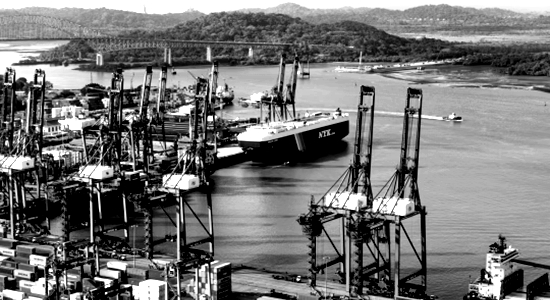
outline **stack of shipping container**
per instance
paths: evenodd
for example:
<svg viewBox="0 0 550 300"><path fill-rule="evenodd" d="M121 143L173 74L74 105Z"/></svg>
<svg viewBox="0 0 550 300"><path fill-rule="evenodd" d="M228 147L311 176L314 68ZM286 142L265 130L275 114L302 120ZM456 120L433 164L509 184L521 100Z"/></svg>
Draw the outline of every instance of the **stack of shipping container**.
<svg viewBox="0 0 550 300"><path fill-rule="evenodd" d="M59 283L64 291L59 298L63 300L81 300L87 296L93 299L103 299L107 296L119 295L121 300L141 299L146 300L165 300L165 281L161 280L162 271L129 268L125 262L109 261L106 266L99 269L98 276L91 277L91 265L85 265L60 273ZM14 239L0 238L0 299L7 300L45 300L48 296L52 296L56 289L56 281L51 269L46 267L55 254L55 250L53 246L23 243ZM46 271L49 275L47 282L49 288L46 288ZM149 279L150 276L159 279ZM137 292L134 296L133 292Z"/></svg>
<svg viewBox="0 0 550 300"><path fill-rule="evenodd" d="M231 286L231 263L223 263L215 261L210 264L210 268L207 264L202 266L196 271L195 279L191 280L189 285L187 287L187 292L196 299L201 299L201 295L209 296L210 299L215 300L219 300L230 299L232 291Z"/></svg>
<svg viewBox="0 0 550 300"><path fill-rule="evenodd" d="M45 268L49 259L54 253L54 247L45 245L38 245L22 244L15 240L3 238L0 238L0 288L4 299L20 300L27 299L46 299L46 293L50 294L55 286L55 281L49 281L47 284L45 278ZM48 283L48 289L45 288Z"/></svg>
<svg viewBox="0 0 550 300"><path fill-rule="evenodd" d="M165 300L169 294L164 270L133 268L126 263L118 261L108 261L106 266L99 268L96 276L92 276L92 266L88 264L83 264L72 269L60 270L57 284L52 269L48 265L59 251L52 246L26 243L12 239L0 238L0 300L44 300L53 295L57 288L58 283L63 294L58 296L63 300L104 299L111 296L117 296L122 300ZM231 264L216 261L208 265L204 265L195 272L195 277L188 286L188 292L198 299L203 295L208 295L211 300L231 299ZM199 298L197 298L195 291L199 291Z"/></svg>

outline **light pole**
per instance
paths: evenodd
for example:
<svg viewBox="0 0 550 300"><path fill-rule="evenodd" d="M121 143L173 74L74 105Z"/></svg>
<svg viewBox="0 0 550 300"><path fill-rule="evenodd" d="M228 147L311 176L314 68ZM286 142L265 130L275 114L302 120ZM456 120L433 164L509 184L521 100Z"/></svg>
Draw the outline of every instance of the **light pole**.
<svg viewBox="0 0 550 300"><path fill-rule="evenodd" d="M324 256L323 259L325 262L325 270L324 268L325 274L325 288L324 299L326 300L327 298L327 275L328 271L327 268L328 260L330 260L330 257L328 256Z"/></svg>

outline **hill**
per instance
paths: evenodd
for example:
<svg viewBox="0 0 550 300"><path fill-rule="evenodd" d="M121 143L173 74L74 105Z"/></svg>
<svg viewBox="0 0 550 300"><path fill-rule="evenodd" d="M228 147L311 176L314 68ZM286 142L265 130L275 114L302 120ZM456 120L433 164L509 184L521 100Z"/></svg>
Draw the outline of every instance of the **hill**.
<svg viewBox="0 0 550 300"><path fill-rule="evenodd" d="M248 12L253 12L276 13L285 14L294 17L299 17L314 24L331 23L349 20L374 25L391 25L416 23L421 22L434 24L434 22L443 24L452 23L457 23L473 25L486 24L500 24L503 22L510 24L510 20L524 21L535 17L531 14L526 14L495 8L479 9L456 6L452 6L444 4L438 5L427 5L411 8L403 11L399 10L360 8L351 8L347 7L336 9L311 9L292 3L285 3L272 8L262 9L243 9L237 11Z"/></svg>
<svg viewBox="0 0 550 300"><path fill-rule="evenodd" d="M315 62L338 61L357 61L361 50L365 60L380 61L406 61L418 59L433 59L439 56L442 48L451 47L448 43L433 39L416 40L403 38L389 34L372 26L360 22L346 21L329 24L312 24L300 19L281 14L250 13L238 12L210 14L178 25L170 29L153 31L139 30L129 31L121 34L122 37L150 39L201 40L222 41L287 43L297 45L286 51L298 50ZM247 48L220 47L213 47L213 53L217 61L231 63L273 63L277 61L280 49L254 49L254 58L249 61ZM160 52L151 48L132 51L121 51L109 53L105 61L130 62L152 61L162 65L162 56ZM184 49L172 49L173 63L177 65L204 61L204 48L186 48ZM77 45L73 42L56 51L60 53L77 53L74 49L80 48L82 53L93 53L85 50L85 45ZM310 45L307 53L303 45Z"/></svg>
<svg viewBox="0 0 550 300"><path fill-rule="evenodd" d="M0 10L0 15L19 14L41 15L58 18L66 19L87 27L97 29L107 33L117 33L121 31L135 29L152 30L172 27L178 24L186 22L206 15L193 9L182 13L174 13L161 15L155 14L147 14L102 8L96 9L66 8L59 9L43 7L31 7L16 10Z"/></svg>
<svg viewBox="0 0 550 300"><path fill-rule="evenodd" d="M358 51L363 51L366 56L389 56L426 54L425 50L432 47L440 48L449 46L442 41L430 40L419 41L407 39L392 35L367 24L351 21L345 21L329 24L312 24L298 18L280 14L230 12L223 12L221 13L212 13L206 16L178 25L171 29L148 33L130 33L130 36L138 34L144 36L169 39L200 40L235 41L266 42L318 45L331 46L329 50L323 50L325 55L334 56L353 53L358 58ZM313 51L319 54L323 51L319 48Z"/></svg>
<svg viewBox="0 0 550 300"><path fill-rule="evenodd" d="M282 14L301 19L312 24L335 23L345 21L355 21L379 27L388 30L390 26L422 25L431 27L458 24L462 26L496 25L519 26L525 27L540 24L537 20L541 15L522 13L495 8L479 9L446 5L425 5L403 10L394 10L379 8L370 8L364 7L358 8L344 7L336 9L311 9L292 3L285 3L272 8L262 9L253 8L236 10L236 12L251 13ZM205 14L194 10L190 10L185 12L160 15L139 13L102 8L98 9L91 9L69 8L58 9L42 7L31 7L15 10L0 10L0 15L7 14L35 14L67 19L87 27L98 29L113 33L130 29L136 29L151 30L169 28L205 16Z"/></svg>

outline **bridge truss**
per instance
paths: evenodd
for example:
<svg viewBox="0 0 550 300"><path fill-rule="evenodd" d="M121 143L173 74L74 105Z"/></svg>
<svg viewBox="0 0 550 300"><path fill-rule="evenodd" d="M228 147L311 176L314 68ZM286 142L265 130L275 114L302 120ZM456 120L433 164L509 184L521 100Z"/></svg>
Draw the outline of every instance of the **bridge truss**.
<svg viewBox="0 0 550 300"><path fill-rule="evenodd" d="M124 38L116 37L84 37L83 40L92 48L99 52L106 52L133 49L137 49L158 48L162 49L167 48L185 48L208 47L234 47L272 49L290 48L294 45L290 43L273 43L251 42L216 41L183 40L147 39Z"/></svg>

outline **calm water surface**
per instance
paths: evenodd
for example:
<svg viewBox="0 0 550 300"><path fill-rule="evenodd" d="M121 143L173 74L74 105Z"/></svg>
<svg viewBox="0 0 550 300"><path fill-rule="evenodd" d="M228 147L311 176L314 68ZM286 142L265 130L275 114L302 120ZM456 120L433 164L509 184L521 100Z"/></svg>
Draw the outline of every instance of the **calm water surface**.
<svg viewBox="0 0 550 300"><path fill-rule="evenodd" d="M424 115L440 116L455 112L466 120L462 124L428 120L422 121L419 185L422 204L427 206L428 280L429 292L443 299L459 299L466 292L469 276L476 277L483 266L488 245L496 240L498 234L503 233L511 244L519 248L523 258L549 264L550 234L550 184L550 128L548 121L550 115L549 94L525 89L529 86L544 84L545 78L514 78L474 69L460 69L468 80L469 87L457 87L457 68L443 68L401 75L402 80L375 75L353 74L339 74L331 72L335 64L313 65L311 79L298 81L297 105L300 112L339 108L351 114L354 120L360 85L373 85L376 89L376 112L385 112L375 117L373 161L373 189L376 193L394 172L399 159L402 119L387 113L401 112L405 104L407 87L413 86L424 90ZM296 220L299 215L306 212L311 195L319 199L350 163L355 120L349 125L352 133L329 155L291 166L263 166L248 162L215 172L214 212L217 259L280 270L305 274L307 269L307 240ZM276 82L277 66L222 67L219 76L236 89L237 98L270 88ZM111 77L109 73L75 71L68 67L41 66L46 70L47 78L57 88L79 88L92 81L107 85ZM169 76L168 86L190 84L192 79L187 70L196 75L208 75L208 67L179 68L177 76ZM235 106L224 109L224 114L232 116L249 116L257 114L257 110ZM159 237L175 232L165 217L156 221L155 234ZM144 70L125 70L126 87L131 82L135 87L142 81ZM203 195L192 195L192 205L203 217L207 212ZM0 51L0 63L6 66L22 55L12 51ZM17 66L18 77L31 78L36 66ZM416 267L411 249L403 249L404 267ZM440 81L434 84L413 84L412 79L426 82L427 78L439 77ZM413 221L407 225L408 232L414 236L419 225ZM320 255L333 255L328 244L320 247ZM199 226L195 221L188 231L199 236ZM487 81L503 88L487 88Z"/></svg>

